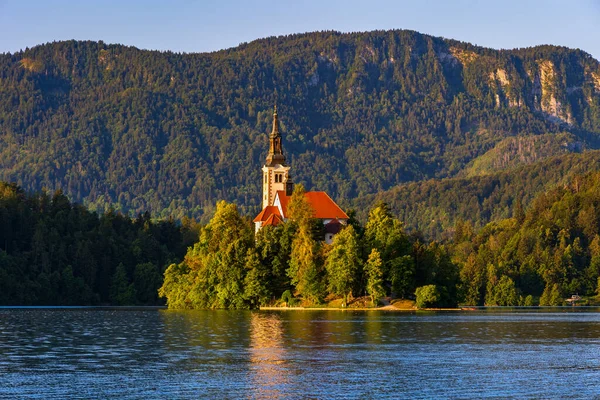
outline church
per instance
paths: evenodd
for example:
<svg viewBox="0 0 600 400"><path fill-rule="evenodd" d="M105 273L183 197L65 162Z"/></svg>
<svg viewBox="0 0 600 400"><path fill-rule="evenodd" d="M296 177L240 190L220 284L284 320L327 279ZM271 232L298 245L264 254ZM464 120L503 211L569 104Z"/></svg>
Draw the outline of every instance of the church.
<svg viewBox="0 0 600 400"><path fill-rule="evenodd" d="M262 169L262 182L263 186L262 197L262 211L254 218L255 232L268 225L277 226L288 219L287 209L293 190L293 183L290 172L290 168L283 153L282 138L280 131L276 106L273 116L273 124L272 131L269 137L269 151ZM348 216L325 192L319 191L305 192L306 199L312 208L314 218L319 219L324 225L325 235L323 239L326 243L331 244L335 235L347 224Z"/></svg>

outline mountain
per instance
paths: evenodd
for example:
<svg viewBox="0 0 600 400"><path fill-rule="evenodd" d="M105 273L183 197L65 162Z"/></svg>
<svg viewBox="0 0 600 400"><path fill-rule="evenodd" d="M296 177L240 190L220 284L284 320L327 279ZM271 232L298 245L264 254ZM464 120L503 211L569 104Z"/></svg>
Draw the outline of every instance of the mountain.
<svg viewBox="0 0 600 400"><path fill-rule="evenodd" d="M326 190L343 205L406 182L479 175L569 152L600 148L600 63L583 51L551 46L512 50L493 50L407 30L358 33L321 32L266 38L215 53L195 54L150 51L99 42L68 41L45 44L13 54L0 54L0 180L13 181L28 191L63 189L71 199L101 211L111 208L133 213L149 210L154 216L204 217L219 198L239 203L244 214L257 211L260 201L260 169L265 157L273 104L278 104L285 149L295 181L310 189ZM528 148L534 149L537 155L530 157Z"/></svg>

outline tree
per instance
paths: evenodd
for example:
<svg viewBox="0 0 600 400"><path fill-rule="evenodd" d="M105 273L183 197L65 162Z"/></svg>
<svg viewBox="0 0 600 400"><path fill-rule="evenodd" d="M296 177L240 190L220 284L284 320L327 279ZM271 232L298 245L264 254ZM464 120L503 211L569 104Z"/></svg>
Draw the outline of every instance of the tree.
<svg viewBox="0 0 600 400"><path fill-rule="evenodd" d="M547 285L540 299L540 306L557 306L562 305L563 301L559 286L558 284L553 284L551 285Z"/></svg>
<svg viewBox="0 0 600 400"><path fill-rule="evenodd" d="M488 288L486 300L486 305L491 306L515 306L519 305L519 297L518 297L514 282L511 278L503 274L502 277L494 284Z"/></svg>
<svg viewBox="0 0 600 400"><path fill-rule="evenodd" d="M470 254L467 260L462 267L460 272L461 284L461 296L465 305L478 305L482 304L482 296L485 280L485 271L482 264L474 254Z"/></svg>
<svg viewBox="0 0 600 400"><path fill-rule="evenodd" d="M424 308L431 307L436 305L440 299L440 294L438 289L436 285L425 285L417 288L415 292L416 298L416 306L419 308Z"/></svg>
<svg viewBox="0 0 600 400"><path fill-rule="evenodd" d="M166 297L169 307L212 308L246 308L248 305L244 297L244 283L247 271L246 266L248 252L253 246L253 235L249 222L240 216L235 205L222 201L217 204L214 216L208 224L201 229L199 242L189 249L182 264L178 267L171 265L165 273L165 280L159 292L161 297Z"/></svg>
<svg viewBox="0 0 600 400"><path fill-rule="evenodd" d="M123 263L119 263L111 280L110 293L111 303L118 305L128 305L135 304L135 300L136 296L134 284L130 284L127 276L127 272Z"/></svg>
<svg viewBox="0 0 600 400"><path fill-rule="evenodd" d="M293 241L297 231L297 224L291 221L276 227L270 226L265 226L258 231L255 237L255 246L256 250L259 255L261 263L269 268L268 289L275 296L279 298L284 291L291 289L291 285L290 278L287 274Z"/></svg>
<svg viewBox="0 0 600 400"><path fill-rule="evenodd" d="M366 287L367 293L371 296L371 300L374 305L377 305L377 300L386 295L383 286L383 278L382 263L380 255L377 249L373 248L369 256L364 268L367 281L366 282Z"/></svg>
<svg viewBox="0 0 600 400"><path fill-rule="evenodd" d="M157 296L157 287L160 287L162 279L157 267L157 266L150 262L137 264L135 268L133 282L138 302L144 305L149 305L156 304Z"/></svg>
<svg viewBox="0 0 600 400"><path fill-rule="evenodd" d="M414 260L411 256L403 256L392 259L389 263L390 267L390 271L389 273L392 291L396 294L397 297L404 298L414 289Z"/></svg>
<svg viewBox="0 0 600 400"><path fill-rule="evenodd" d="M163 283L158 292L159 297L166 298L167 304L170 309L182 309L193 308L190 301L189 296L192 286L192 279L194 278L190 272L190 268L184 263L172 264L165 270Z"/></svg>
<svg viewBox="0 0 600 400"><path fill-rule="evenodd" d="M304 189L301 185L297 185L294 189L288 208L290 213L290 217L298 226L298 231L292 243L288 272L291 281L299 295L312 302L320 302L324 294L323 270L322 265L319 261L319 244L314 238L312 234L312 229L313 213L312 208L304 196Z"/></svg>
<svg viewBox="0 0 600 400"><path fill-rule="evenodd" d="M268 289L269 279L269 271L261 262L258 255L254 249L249 249L247 254L245 266L246 272L246 276L244 280L244 297L248 302L251 308L256 308L267 303L270 297L270 293Z"/></svg>
<svg viewBox="0 0 600 400"><path fill-rule="evenodd" d="M306 191L302 184L296 184L287 208L289 217L293 221L301 228L305 228L307 229L314 217L314 210L310 204L306 199L305 195Z"/></svg>
<svg viewBox="0 0 600 400"><path fill-rule="evenodd" d="M329 292L343 297L343 308L347 303L347 299L360 268L361 264L359 253L359 247L354 227L350 225L340 231L334 238L332 245L325 262L325 266L327 273Z"/></svg>
<svg viewBox="0 0 600 400"><path fill-rule="evenodd" d="M367 248L375 248L380 253L383 265L384 280L391 282L392 290L398 296L403 297L414 291L415 264L410 252L412 247L408 237L405 233L403 229L402 223L393 217L388 207L385 203L380 203L371 210L369 214L369 218L366 225L364 237Z"/></svg>

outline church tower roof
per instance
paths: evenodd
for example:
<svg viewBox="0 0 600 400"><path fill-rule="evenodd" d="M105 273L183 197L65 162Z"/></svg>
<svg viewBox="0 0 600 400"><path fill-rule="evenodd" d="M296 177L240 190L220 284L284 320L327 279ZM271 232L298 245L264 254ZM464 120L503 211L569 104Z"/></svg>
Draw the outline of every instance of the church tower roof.
<svg viewBox="0 0 600 400"><path fill-rule="evenodd" d="M282 165L286 165L285 163L286 159L283 153L282 146L282 139L281 134L279 128L279 124L277 110L276 105L274 108L272 133L269 136L270 145L269 148L269 152L266 159L266 165L271 166L279 164Z"/></svg>

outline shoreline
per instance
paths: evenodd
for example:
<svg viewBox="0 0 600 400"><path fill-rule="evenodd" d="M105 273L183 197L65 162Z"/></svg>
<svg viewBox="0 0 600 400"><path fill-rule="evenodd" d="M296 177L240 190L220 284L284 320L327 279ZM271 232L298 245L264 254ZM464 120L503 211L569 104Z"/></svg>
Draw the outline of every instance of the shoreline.
<svg viewBox="0 0 600 400"><path fill-rule="evenodd" d="M321 311L325 310L338 311L392 311L405 312L428 311L465 311L460 308L430 308L426 309L408 308L399 308L387 305L389 306L377 307L273 307L275 306L260 307L259 310L294 311L313 311L317 310Z"/></svg>
<svg viewBox="0 0 600 400"><path fill-rule="evenodd" d="M260 307L259 310L284 311L312 311L317 310L322 311L326 310L335 311L382 311L405 312L430 311L455 312L507 311L541 311L545 310L570 311L590 311L595 310L600 311L600 306L468 306L453 308L398 308L390 305L379 307L278 307L272 306L264 307Z"/></svg>

